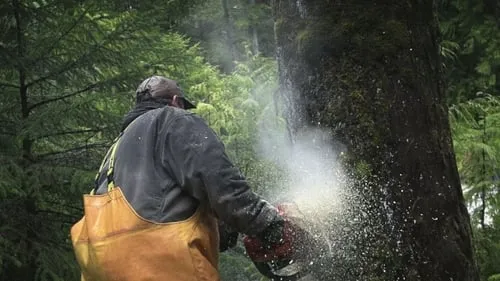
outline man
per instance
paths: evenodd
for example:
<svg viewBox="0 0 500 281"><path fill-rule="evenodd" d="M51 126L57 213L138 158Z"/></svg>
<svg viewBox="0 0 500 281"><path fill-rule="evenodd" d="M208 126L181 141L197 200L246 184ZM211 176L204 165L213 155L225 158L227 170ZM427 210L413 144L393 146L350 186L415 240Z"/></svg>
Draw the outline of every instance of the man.
<svg viewBox="0 0 500 281"><path fill-rule="evenodd" d="M263 241L268 248L279 247L288 237L283 236L284 220L273 206L251 191L245 179L227 157L223 145L216 135L201 118L186 110L196 107L185 96L175 81L159 76L152 76L141 83L136 92L136 106L125 116L122 131L105 158L96 179L96 191L84 197L85 215L70 231L77 259L82 271L82 280L135 280L219 280L217 269L218 252L234 245L235 237L222 230L220 244L218 226L227 225L236 232L254 236Z"/></svg>

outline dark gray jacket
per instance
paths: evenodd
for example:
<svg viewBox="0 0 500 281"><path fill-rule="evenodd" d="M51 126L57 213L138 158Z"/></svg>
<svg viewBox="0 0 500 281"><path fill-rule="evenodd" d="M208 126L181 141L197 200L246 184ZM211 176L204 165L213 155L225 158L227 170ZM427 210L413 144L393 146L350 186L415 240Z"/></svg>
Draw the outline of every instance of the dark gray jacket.
<svg viewBox="0 0 500 281"><path fill-rule="evenodd" d="M282 220L274 207L251 191L244 177L228 158L225 152L223 144L208 126L203 119L194 114L184 110L168 106L150 110L135 119L126 129L120 139L116 154L114 173L115 184L121 188L127 200L140 216L156 222L172 222L186 219L192 215L200 205L213 211L218 218L238 232L253 235L259 235L271 224ZM107 160L98 180L97 194L105 193L107 189L106 173L108 165Z"/></svg>

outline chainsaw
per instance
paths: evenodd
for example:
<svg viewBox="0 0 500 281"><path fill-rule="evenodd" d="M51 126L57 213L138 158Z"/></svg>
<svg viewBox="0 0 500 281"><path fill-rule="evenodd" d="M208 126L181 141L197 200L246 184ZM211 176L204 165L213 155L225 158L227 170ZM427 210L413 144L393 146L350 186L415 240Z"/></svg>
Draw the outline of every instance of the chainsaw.
<svg viewBox="0 0 500 281"><path fill-rule="evenodd" d="M280 214L285 219L284 236L291 238L285 240L282 244L275 248L270 250L265 248L262 242L257 237L246 236L243 240L246 251L258 271L263 275L272 280L278 281L293 281L301 279L314 274L315 268L315 262L319 262L325 251L329 249L328 240L310 221L306 220L304 215L295 203L281 203L276 205ZM299 226L297 227L286 227L287 223Z"/></svg>

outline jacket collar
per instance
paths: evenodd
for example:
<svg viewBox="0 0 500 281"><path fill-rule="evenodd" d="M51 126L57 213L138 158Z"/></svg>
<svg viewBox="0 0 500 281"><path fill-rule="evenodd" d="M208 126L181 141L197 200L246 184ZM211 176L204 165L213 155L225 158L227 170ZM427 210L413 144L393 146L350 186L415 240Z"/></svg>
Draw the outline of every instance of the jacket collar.
<svg viewBox="0 0 500 281"><path fill-rule="evenodd" d="M143 114L151 110L162 108L168 105L168 100L164 99L160 99L154 98L156 99L149 99L141 102L135 105L135 107L126 114L123 119L121 131L124 131L127 126L131 123L137 118Z"/></svg>

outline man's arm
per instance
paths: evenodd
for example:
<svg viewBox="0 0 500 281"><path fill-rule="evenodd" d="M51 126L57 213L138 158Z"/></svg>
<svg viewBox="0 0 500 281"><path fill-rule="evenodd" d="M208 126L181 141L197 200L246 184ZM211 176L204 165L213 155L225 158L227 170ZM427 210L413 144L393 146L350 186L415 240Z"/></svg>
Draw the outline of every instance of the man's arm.
<svg viewBox="0 0 500 281"><path fill-rule="evenodd" d="M171 121L165 132L160 132L161 136L165 137L164 142L165 146L162 156L166 165L172 170L175 180L190 194L201 202L208 202L209 206L214 210L219 219L241 233L252 235L265 236L265 239L272 240L279 239L283 220L274 207L251 190L244 177L229 159L225 152L224 146L213 130L208 127L204 120L193 114L186 114Z"/></svg>

